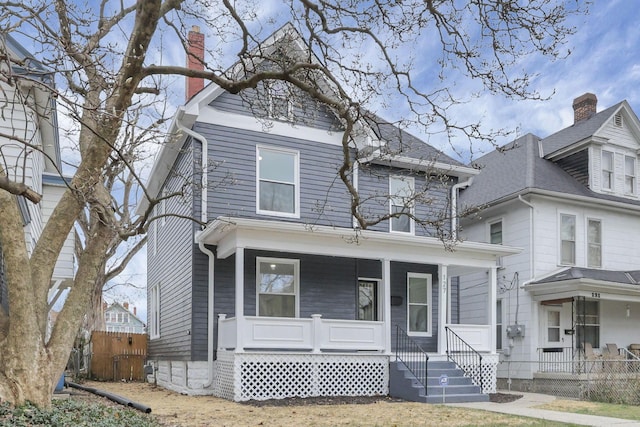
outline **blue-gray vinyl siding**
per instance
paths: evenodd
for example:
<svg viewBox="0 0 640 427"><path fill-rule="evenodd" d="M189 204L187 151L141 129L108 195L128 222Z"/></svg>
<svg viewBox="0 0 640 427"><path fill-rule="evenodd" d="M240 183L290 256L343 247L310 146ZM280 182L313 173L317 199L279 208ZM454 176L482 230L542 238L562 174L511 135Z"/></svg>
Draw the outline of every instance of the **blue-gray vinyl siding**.
<svg viewBox="0 0 640 427"><path fill-rule="evenodd" d="M361 166L358 175L358 190L362 201L361 212L368 220L372 221L390 212L389 188L389 176L410 176L414 178L415 191L422 194L415 202L415 216L426 223L422 224L415 223L415 235L422 236L438 237L448 234L450 230L450 200L451 186L457 182L455 178L446 177L416 173L409 173L405 170L378 165L371 164L365 166ZM374 231L388 232L390 228L387 220L368 228Z"/></svg>
<svg viewBox="0 0 640 427"><path fill-rule="evenodd" d="M194 130L203 135L209 142L208 209L209 220L221 216L229 216L266 219L343 227L351 227L350 200L346 187L337 174L342 161L342 150L340 146L306 141L303 133L298 138L281 136L268 133L229 128L222 126L200 123L196 123ZM257 214L256 145L296 150L299 154L300 182L300 218L286 218Z"/></svg>
<svg viewBox="0 0 640 427"><path fill-rule="evenodd" d="M156 285L160 286L160 337L149 341L149 359L189 360L192 358L193 323L198 307L193 305L194 295L192 277L194 258L194 249L193 240L195 225L191 220L169 216L164 221L160 219L150 226L147 247L147 290ZM166 201L166 212L190 218L198 215L194 208L195 200L199 198L197 186L190 185L194 182L194 155L199 152L188 139L175 162L173 170L161 189L167 194L185 188L187 193L184 197L173 197ZM159 215L161 211L160 206L155 206L154 215ZM151 308L148 304L147 313L151 314Z"/></svg>
<svg viewBox="0 0 640 427"><path fill-rule="evenodd" d="M300 261L300 269L299 314L301 318L308 318L313 314L321 314L323 318L352 320L357 318L357 284L359 278L381 279L381 262L376 260L345 258L302 254L246 250L244 257L244 314L248 316L256 316L256 257L269 257L295 259ZM433 284L433 310L432 329L437 332L437 273L438 267L434 265L413 264L392 262L390 267L391 285L391 295L402 297L402 306L392 306L391 314L392 330L392 347L395 347L395 323L406 330L407 272L432 274ZM235 316L235 255L224 259L215 260L215 302L214 307L216 322L214 334L217 347L217 319L219 314L226 314L228 318ZM436 351L437 335L426 338L419 337L414 339L430 351ZM198 354L203 361L206 356L206 351Z"/></svg>

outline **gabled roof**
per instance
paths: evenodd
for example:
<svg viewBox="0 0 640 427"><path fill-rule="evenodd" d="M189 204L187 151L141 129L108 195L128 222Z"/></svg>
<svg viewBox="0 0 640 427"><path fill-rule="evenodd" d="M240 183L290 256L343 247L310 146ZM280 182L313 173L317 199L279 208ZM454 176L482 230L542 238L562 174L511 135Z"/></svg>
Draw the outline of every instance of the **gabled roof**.
<svg viewBox="0 0 640 427"><path fill-rule="evenodd" d="M627 102L623 101L616 105L543 139L532 134L527 134L508 144L477 159L474 163L482 172L474 178L473 185L462 191L459 200L462 207L480 207L500 203L530 193L539 193L592 201L599 201L606 204L619 204L626 207L640 207L640 201L606 194L596 193L570 175L550 158L557 159L554 153L572 153L586 148L585 141L598 141L598 132L613 115L623 110L631 120L627 122L634 133L640 134L640 128L638 120Z"/></svg>
<svg viewBox="0 0 640 427"><path fill-rule="evenodd" d="M138 322L142 325L144 326L144 323L138 316L127 309L121 304L117 302L114 302L114 303L110 305L105 309L105 313L108 312L113 311L118 312L129 313L130 317Z"/></svg>

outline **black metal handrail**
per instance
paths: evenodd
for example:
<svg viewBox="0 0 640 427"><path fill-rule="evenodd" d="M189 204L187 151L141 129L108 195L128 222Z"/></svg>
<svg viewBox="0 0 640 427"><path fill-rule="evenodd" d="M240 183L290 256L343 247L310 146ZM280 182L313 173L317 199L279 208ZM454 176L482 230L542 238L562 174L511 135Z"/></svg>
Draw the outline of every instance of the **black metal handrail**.
<svg viewBox="0 0 640 427"><path fill-rule="evenodd" d="M481 391L483 391L482 359L482 355L467 343L459 336L447 326L445 326L447 341L447 349L446 351L448 359L453 362L463 371L465 375L471 378L474 384L480 386Z"/></svg>
<svg viewBox="0 0 640 427"><path fill-rule="evenodd" d="M425 396L427 393L427 385L428 363L429 357L419 344L412 340L402 328L398 325L396 325L396 361L402 362L415 377L420 384L425 388Z"/></svg>

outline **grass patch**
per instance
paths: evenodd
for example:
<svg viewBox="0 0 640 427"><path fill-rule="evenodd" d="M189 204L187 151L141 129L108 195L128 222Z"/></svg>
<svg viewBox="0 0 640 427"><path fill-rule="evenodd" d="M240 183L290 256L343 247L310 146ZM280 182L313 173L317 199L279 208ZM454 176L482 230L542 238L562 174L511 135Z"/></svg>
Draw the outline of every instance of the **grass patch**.
<svg viewBox="0 0 640 427"><path fill-rule="evenodd" d="M41 409L31 405L27 405L15 408L6 403L0 404L0 427L34 427L38 426L57 427L77 426L114 427L126 426L147 427L156 427L161 425L148 415L129 409L112 407L95 403L80 402L72 399L56 400L52 402L52 407L48 409Z"/></svg>
<svg viewBox="0 0 640 427"><path fill-rule="evenodd" d="M539 406L538 408L566 412L590 415L594 415L640 421L640 406L584 401L558 400L547 404Z"/></svg>

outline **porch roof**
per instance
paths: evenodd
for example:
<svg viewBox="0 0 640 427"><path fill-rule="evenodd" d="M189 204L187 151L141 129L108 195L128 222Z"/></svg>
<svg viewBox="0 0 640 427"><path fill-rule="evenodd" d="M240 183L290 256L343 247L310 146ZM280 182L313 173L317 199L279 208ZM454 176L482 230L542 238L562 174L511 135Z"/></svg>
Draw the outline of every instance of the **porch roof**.
<svg viewBox="0 0 640 427"><path fill-rule="evenodd" d="M640 270L627 271L607 270L575 267L571 267L547 277L524 284L524 289L530 292L535 300L542 301L546 300L577 296L593 297L597 293L597 298L615 300L640 300Z"/></svg>
<svg viewBox="0 0 640 427"><path fill-rule="evenodd" d="M219 258L226 258L234 253L237 247L253 249L369 259L388 259L394 261L450 265L486 268L495 267L497 258L519 253L521 249L508 246L474 242L457 242L450 248L437 238L360 230L278 221L225 217L219 217L195 236L196 242L217 246L217 254Z"/></svg>

